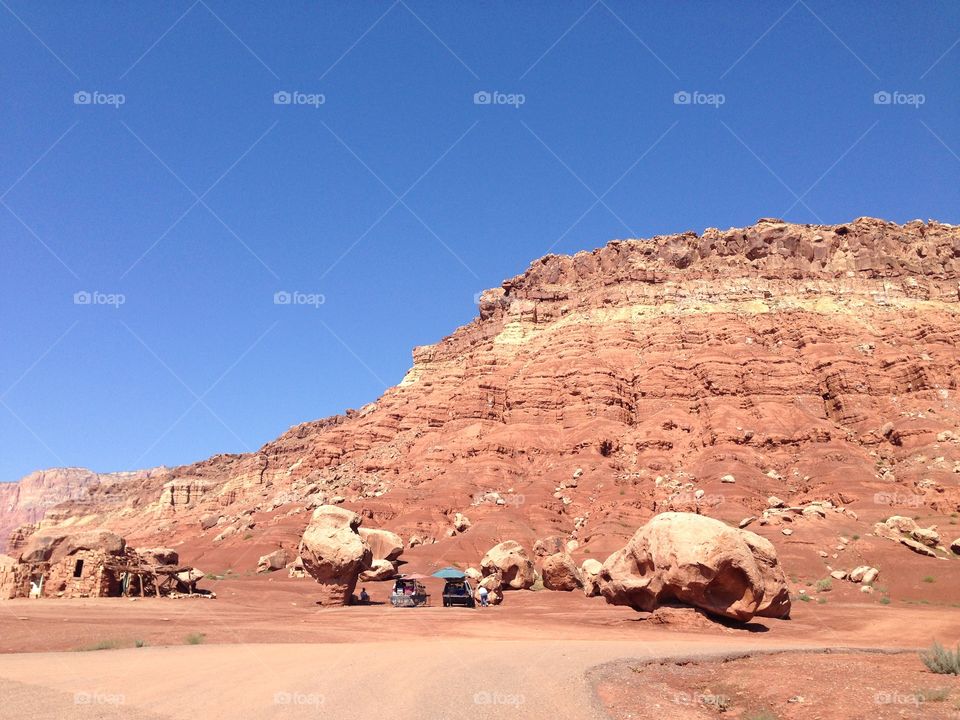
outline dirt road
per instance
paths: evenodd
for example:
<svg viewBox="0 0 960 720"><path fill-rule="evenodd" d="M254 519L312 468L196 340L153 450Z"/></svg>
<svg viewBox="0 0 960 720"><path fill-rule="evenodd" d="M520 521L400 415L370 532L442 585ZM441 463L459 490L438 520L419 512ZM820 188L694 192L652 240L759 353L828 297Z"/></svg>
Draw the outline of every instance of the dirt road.
<svg viewBox="0 0 960 720"><path fill-rule="evenodd" d="M732 642L721 637L652 642L602 641L512 641L457 640L339 644L185 646L129 649L88 653L42 653L0 656L0 691L5 699L0 717L39 720L73 718L211 720L303 718L339 718L421 720L525 718L531 720L588 720L605 718L584 675L593 666L618 659L756 650L758 642Z"/></svg>

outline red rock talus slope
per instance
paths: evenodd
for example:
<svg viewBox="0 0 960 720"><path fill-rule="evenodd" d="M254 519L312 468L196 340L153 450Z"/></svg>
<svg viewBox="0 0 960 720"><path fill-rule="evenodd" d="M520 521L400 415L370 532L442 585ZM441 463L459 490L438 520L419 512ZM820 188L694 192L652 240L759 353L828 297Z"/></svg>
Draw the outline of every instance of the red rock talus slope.
<svg viewBox="0 0 960 720"><path fill-rule="evenodd" d="M384 526L431 547L412 551L475 562L495 541L559 535L580 542L576 557L605 557L657 510L696 510L732 522L762 514L772 494L799 510L750 526L775 541L789 573L791 561L845 565L836 535L868 537L874 522L896 513L921 517L921 524L938 523L946 546L960 530L950 527L950 514L960 510L960 387L960 227L916 221L903 226L864 217L843 226L810 226L763 220L748 228L612 242L596 251L540 258L526 272L481 295L479 317L435 345L414 349L414 364L401 383L356 413L299 425L253 454L219 456L131 483L91 489L84 505L61 504L56 519L78 514L85 524L103 523L132 539L185 545L214 564L229 561L248 548L294 542L310 516L303 508L341 498L371 526ZM874 538L856 552L862 561L878 553L926 561L890 539ZM448 537L456 511L473 523L466 532ZM831 501L825 511L799 512L811 500Z"/></svg>

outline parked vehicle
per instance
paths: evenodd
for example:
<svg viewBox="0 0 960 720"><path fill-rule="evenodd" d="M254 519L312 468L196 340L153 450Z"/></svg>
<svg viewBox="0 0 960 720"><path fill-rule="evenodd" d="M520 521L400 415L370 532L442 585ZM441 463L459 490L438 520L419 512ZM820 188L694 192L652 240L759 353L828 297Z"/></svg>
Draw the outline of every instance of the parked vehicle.
<svg viewBox="0 0 960 720"><path fill-rule="evenodd" d="M466 578L455 579L451 578L445 581L442 598L444 607L457 606L467 607L471 608L475 607L475 600L472 586Z"/></svg>
<svg viewBox="0 0 960 720"><path fill-rule="evenodd" d="M396 579L390 598L391 604L395 607L415 607L429 604L429 596L424 585L418 578L409 576L404 576Z"/></svg>

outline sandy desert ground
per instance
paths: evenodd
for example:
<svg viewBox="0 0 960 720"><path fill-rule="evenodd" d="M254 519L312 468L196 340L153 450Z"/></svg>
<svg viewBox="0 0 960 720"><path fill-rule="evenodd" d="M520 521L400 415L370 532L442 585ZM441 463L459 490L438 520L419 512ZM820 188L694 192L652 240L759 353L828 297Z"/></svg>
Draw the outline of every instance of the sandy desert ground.
<svg viewBox="0 0 960 720"><path fill-rule="evenodd" d="M384 603L388 584L371 584L372 606L322 609L313 605L311 581L273 577L245 577L215 582L218 599L108 599L4 602L0 607L0 681L2 718L394 718L565 718L718 717L794 720L821 718L944 718L960 716L960 681L926 671L914 650L960 636L960 611L940 606L796 603L793 620L765 620L738 627L703 622L688 612L677 623L661 624L650 616L573 593L514 591L500 607L473 610L438 607L395 609Z"/></svg>

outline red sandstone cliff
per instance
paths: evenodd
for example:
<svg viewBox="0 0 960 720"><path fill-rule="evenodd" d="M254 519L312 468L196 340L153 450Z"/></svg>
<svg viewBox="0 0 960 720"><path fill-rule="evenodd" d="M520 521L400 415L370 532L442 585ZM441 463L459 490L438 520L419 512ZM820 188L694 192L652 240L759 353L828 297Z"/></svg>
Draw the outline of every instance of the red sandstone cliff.
<svg viewBox="0 0 960 720"><path fill-rule="evenodd" d="M731 522L762 513L771 494L797 506L824 499L846 509L825 519L806 514L800 523L834 522L826 532L868 533L873 521L895 514L938 516L944 527L960 508L960 362L960 228L934 222L899 224L863 218L839 226L807 226L765 219L748 228L616 241L591 252L540 258L524 273L481 295L479 317L434 345L414 349L414 365L398 385L358 412L297 426L251 455L227 455L113 484L91 483L76 493L60 490L31 501L37 513L53 505L47 525L83 514L86 524L103 524L132 538L185 544L212 558L232 558L249 546L292 541L307 521L306 506L340 500L375 524L425 542L450 557L469 556L508 536L526 542L549 534L572 538L601 559L657 509L693 509ZM465 534L450 536L455 512L466 514L474 524ZM785 520L768 521L777 542L787 542L778 530Z"/></svg>

